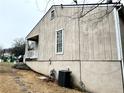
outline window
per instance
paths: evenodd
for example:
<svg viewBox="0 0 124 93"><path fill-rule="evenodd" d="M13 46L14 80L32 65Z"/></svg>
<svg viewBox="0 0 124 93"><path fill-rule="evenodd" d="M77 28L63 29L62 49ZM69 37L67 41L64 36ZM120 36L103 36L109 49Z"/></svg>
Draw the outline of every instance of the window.
<svg viewBox="0 0 124 93"><path fill-rule="evenodd" d="M53 9L51 12L51 20L55 18L55 11Z"/></svg>
<svg viewBox="0 0 124 93"><path fill-rule="evenodd" d="M28 41L28 50L34 50L36 47L36 42L34 41Z"/></svg>
<svg viewBox="0 0 124 93"><path fill-rule="evenodd" d="M56 53L59 54L63 54L63 30L58 30L60 31L56 31Z"/></svg>

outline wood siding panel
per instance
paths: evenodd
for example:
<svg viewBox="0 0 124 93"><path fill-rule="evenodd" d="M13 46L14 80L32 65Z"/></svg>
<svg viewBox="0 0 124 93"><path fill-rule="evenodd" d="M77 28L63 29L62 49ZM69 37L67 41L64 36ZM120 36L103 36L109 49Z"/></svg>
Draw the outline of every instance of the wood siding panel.
<svg viewBox="0 0 124 93"><path fill-rule="evenodd" d="M39 60L50 60L48 59L55 60L79 60L79 58L82 60L110 60L117 59L117 55L116 42L114 22L113 13L112 13L108 16L103 17L105 18L99 18L99 17L104 15L106 11L106 8L102 7L97 8L93 11L89 13L89 14L82 18L80 18L80 36L79 33L78 20L76 17L80 12L82 8L72 7L70 7L62 8L58 6L59 7L54 7L45 15L44 20L43 18L41 23L40 21L40 26L37 26L38 29L40 29L39 50ZM64 53L61 55L56 54L55 51L55 31L62 29L63 29L64 37ZM50 11L54 10L52 9L55 9L56 16L52 21L50 18ZM85 8L85 12L89 10L89 8ZM79 43L79 38L80 40L80 44ZM79 48L79 44L80 46L80 50Z"/></svg>
<svg viewBox="0 0 124 93"><path fill-rule="evenodd" d="M99 9L95 9L97 10L92 12L94 13L91 13L85 17L81 20L82 24L81 25L81 59L84 60L112 60L110 59L114 60L115 59L116 61L117 57L116 41L115 38L116 40L115 32L114 19L112 13L103 17L104 18L101 18L99 17L105 15L106 11L105 13L106 10L100 10L100 7ZM100 13L99 12L99 11L104 11ZM96 17L98 18L100 19L96 19ZM85 21L86 19L86 23ZM90 21L87 21L88 20Z"/></svg>

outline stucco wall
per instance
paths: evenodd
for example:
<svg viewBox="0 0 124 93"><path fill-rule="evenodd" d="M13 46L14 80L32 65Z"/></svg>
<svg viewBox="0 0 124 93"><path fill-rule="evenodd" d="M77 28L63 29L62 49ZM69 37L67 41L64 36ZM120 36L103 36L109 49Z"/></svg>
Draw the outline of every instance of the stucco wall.
<svg viewBox="0 0 124 93"><path fill-rule="evenodd" d="M121 75L121 71L120 62L88 62L84 61L82 62L81 63L81 74L82 80L85 85L85 88L93 93L123 93L122 79ZM53 62L52 60L51 66L49 62L27 62L27 63L31 68L40 73L47 75L49 75L50 71L50 70L55 69L57 73L56 77L58 78L58 71L61 70L67 70L69 68L70 71L72 71L73 83L79 86L80 86L80 66L78 61L72 61L74 62L68 61L57 61Z"/></svg>

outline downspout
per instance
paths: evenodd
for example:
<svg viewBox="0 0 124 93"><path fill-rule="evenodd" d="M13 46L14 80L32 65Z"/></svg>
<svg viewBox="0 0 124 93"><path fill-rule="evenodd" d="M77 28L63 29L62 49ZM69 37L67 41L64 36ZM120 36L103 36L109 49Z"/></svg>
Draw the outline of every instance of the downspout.
<svg viewBox="0 0 124 93"><path fill-rule="evenodd" d="M114 13L113 11L114 15L115 24L116 36L116 40L117 48L118 60L120 61L121 69L122 79L123 89L123 93L124 91L124 69L123 56L122 47L121 36L120 27L119 16L118 11L115 7L114 9Z"/></svg>
<svg viewBox="0 0 124 93"><path fill-rule="evenodd" d="M78 28L78 33L79 45L79 69L80 77L79 75L80 79L80 84L82 91L86 91L84 82L82 80L82 69L81 56L81 52L80 54L81 48L80 49L81 44L79 43L81 43L80 39L81 35L80 37L80 30L81 32L80 27L80 16L79 14L77 18L78 24L77 22ZM80 14L82 12L81 10Z"/></svg>

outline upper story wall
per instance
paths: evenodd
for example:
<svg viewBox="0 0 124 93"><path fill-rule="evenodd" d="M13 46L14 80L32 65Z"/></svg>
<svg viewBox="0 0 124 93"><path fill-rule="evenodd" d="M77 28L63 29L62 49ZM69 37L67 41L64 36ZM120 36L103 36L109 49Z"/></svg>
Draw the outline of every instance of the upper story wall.
<svg viewBox="0 0 124 93"><path fill-rule="evenodd" d="M76 32L74 31L78 30L75 28L76 22L76 20L71 20L73 19L69 18L75 11L76 13L78 9L76 8L64 8L56 7L52 7L51 11L54 10L55 10L55 18L52 20L51 21L50 10L42 21L40 37L39 40L40 38L40 45L39 43L40 47L39 46L40 50L39 60L46 60L50 59L57 60L71 60L69 59L77 60L79 59L78 52L78 46L76 44L77 40L75 40L79 38L75 38L75 35L78 35L74 33ZM55 34L57 30L61 30L59 29L63 29L64 35L64 53L61 55L56 54L55 51ZM73 36L73 40L72 38ZM75 56L76 54L76 58Z"/></svg>
<svg viewBox="0 0 124 93"><path fill-rule="evenodd" d="M80 25L81 32L80 33L80 44L81 46L80 51L81 59L84 60L117 60L118 58L117 50L116 37L115 21L114 18L113 7L109 7L107 10L106 7L99 7L85 16L86 17L81 18Z"/></svg>
<svg viewBox="0 0 124 93"><path fill-rule="evenodd" d="M47 13L41 21L38 29L40 29L39 36L39 60L49 60L47 59L56 60L80 60L78 59L85 60L117 60L117 51L115 26L115 22L112 10L114 8L112 7L107 7L99 7L94 10L83 17L80 17L79 26L78 23L78 17L82 8L83 7L73 7L75 6L65 7L61 8L61 6L53 6ZM60 55L55 53L55 34L57 30L61 30L59 29L63 29L64 37L63 35L64 46L64 50L63 54ZM51 11L54 10L55 10L55 17L52 21L51 18ZM89 11L91 7L87 7L86 9L85 7L82 15ZM79 30L80 27L80 32Z"/></svg>

